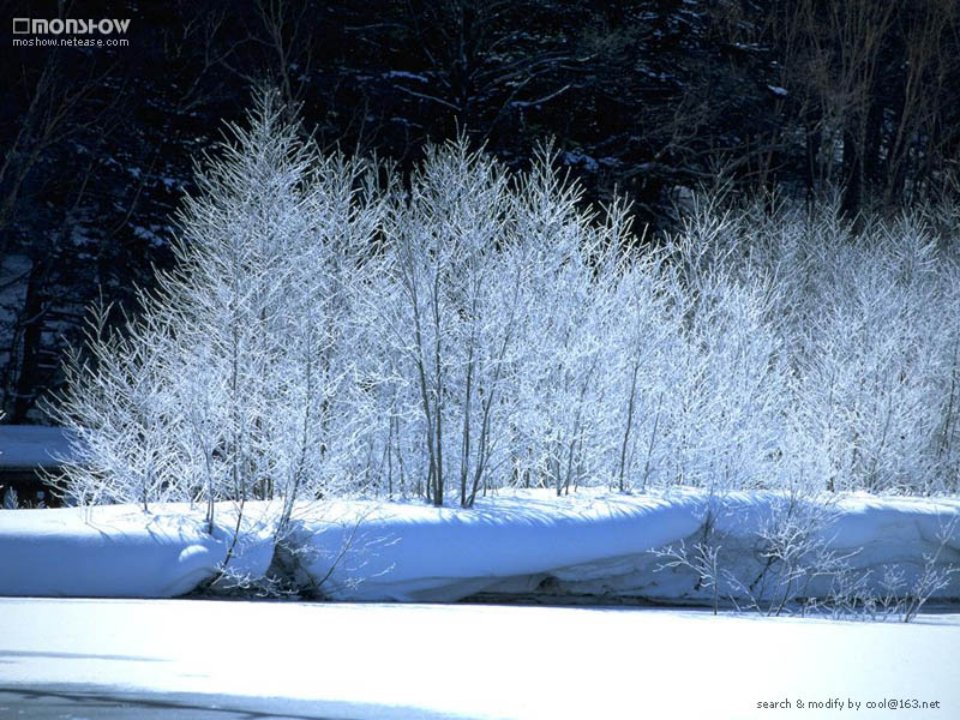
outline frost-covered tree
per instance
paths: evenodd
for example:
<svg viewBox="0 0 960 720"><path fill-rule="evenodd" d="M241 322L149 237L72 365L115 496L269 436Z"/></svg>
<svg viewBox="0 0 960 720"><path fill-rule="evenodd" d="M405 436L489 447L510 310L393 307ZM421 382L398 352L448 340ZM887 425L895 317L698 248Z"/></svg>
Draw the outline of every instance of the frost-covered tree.
<svg viewBox="0 0 960 720"><path fill-rule="evenodd" d="M54 417L75 432L75 452L66 464L68 494L81 503L125 502L136 503L147 509L150 503L183 498L182 486L183 434L186 429L179 414L171 413L173 396L170 369L177 356L176 341L167 322L172 318L153 315L138 321L128 320L119 328L107 329L108 307L98 307L92 312L87 331L87 352L73 351L66 365L67 392L54 410Z"/></svg>
<svg viewBox="0 0 960 720"><path fill-rule="evenodd" d="M512 179L500 165L460 141L432 150L405 190L392 193L383 253L372 262L380 267L375 302L370 302L368 346L385 355L375 362L381 400L391 407L380 411L382 451L374 453L392 479L396 469L418 473L424 494L435 504L443 504L449 483L456 483L461 506L470 507L481 490L535 474L537 483L569 487L571 477L585 472L584 457L596 448L599 433L586 442L587 428L596 428L599 407L591 404L600 367L604 328L610 323L608 279L615 277L608 261L620 245L626 223L599 225L578 204L580 190L557 174L551 151L545 149L529 173Z"/></svg>
<svg viewBox="0 0 960 720"><path fill-rule="evenodd" d="M605 225L579 207L580 191L552 169L545 155L523 181L522 234L530 247L530 292L523 321L525 355L517 386L523 404L516 418L513 444L519 470L534 477L535 484L554 488L559 495L582 484L601 482L609 473L602 461L611 441L602 378L613 357L610 334L618 320L616 302L617 263L621 246L625 246L627 227L617 207L613 209L612 220Z"/></svg>
<svg viewBox="0 0 960 720"><path fill-rule="evenodd" d="M442 505L448 481L458 481L461 504L470 505L491 458L493 416L504 376L504 363L516 325L509 315L516 315L519 287L504 298L502 282L523 272L523 267L509 268L498 262L513 241L506 173L492 159L469 151L464 141L430 152L423 166L412 178L409 191L395 198L387 225L389 274L397 286L391 295L400 300L390 321L411 386L416 388L427 471L426 492L435 505Z"/></svg>
<svg viewBox="0 0 960 720"><path fill-rule="evenodd" d="M156 291L140 294L141 312L118 331L102 330L102 313L88 339L86 352L76 352L68 366L68 389L53 409L54 418L76 431L78 457L67 476L67 490L84 500L141 503L172 499L206 502L212 526L214 501L316 495L335 473L327 472L335 426L330 417L339 382L351 372L341 363L347 299L356 253L365 252L377 225L375 205L364 191L364 165L338 157L321 159L313 146L300 140L300 128L282 120L284 110L271 92L260 94L246 126L228 126L226 139L198 168L198 194L187 198L180 214L175 269L160 274Z"/></svg>
<svg viewBox="0 0 960 720"><path fill-rule="evenodd" d="M712 243L722 256L723 272L756 290L764 288L763 312L755 316L757 330L770 336L776 347L773 381L783 402L765 422L755 413L749 424L752 437L774 429L769 441L778 461L766 469L774 473L772 486L788 486L797 480L835 491L863 489L875 492L938 493L956 491L956 374L958 265L955 217L916 212L892 219L865 218L858 229L843 219L838 207L825 207L812 214L776 201L772 209L758 205L707 214L722 221Z"/></svg>
<svg viewBox="0 0 960 720"><path fill-rule="evenodd" d="M547 146L524 172L513 173L463 139L430 149L409 177L391 167L319 152L270 92L260 96L245 126L229 126L226 139L198 169L198 192L183 202L175 264L120 325L111 325L109 308L93 314L85 347L71 355L67 388L52 412L77 437L76 460L68 468L66 490L82 501L139 503L180 500L206 504L209 526L218 500L282 499L279 526L288 524L298 499L357 493L472 506L483 492L508 486L549 488L560 495L590 484L627 492L677 484L705 488L718 496L735 489L956 493L960 453L960 341L957 220L948 213L848 225L838 212L805 213L785 203L733 204L716 197L699 202L676 237L638 240L622 199L591 210Z"/></svg>

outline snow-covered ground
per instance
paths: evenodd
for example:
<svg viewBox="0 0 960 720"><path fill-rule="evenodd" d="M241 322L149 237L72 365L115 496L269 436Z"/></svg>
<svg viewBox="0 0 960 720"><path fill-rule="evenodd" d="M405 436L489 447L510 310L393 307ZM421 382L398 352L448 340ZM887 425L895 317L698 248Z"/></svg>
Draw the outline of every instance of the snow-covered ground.
<svg viewBox="0 0 960 720"><path fill-rule="evenodd" d="M286 544L298 548L295 558L284 558L300 584L339 600L453 601L478 592L528 593L544 587L568 594L640 597L665 602L708 602L711 592L694 573L683 567L663 570L664 559L649 551L683 542L690 547L702 538L705 519L710 513L722 570L746 579L756 577L771 552L793 553L811 592L823 597L835 577L813 573L823 567L803 564L803 553L824 552L845 558L851 579L861 578L876 590L891 566L903 574L900 591L908 594L926 567L941 571L960 566L960 499L881 498L849 495L823 516L776 494L730 494L720 502L699 492L678 490L641 496L581 492L561 499L540 491L481 498L474 509L436 508L419 503L329 502L297 507ZM200 509L180 505L156 506L147 514L133 506L0 511L0 596L169 597L185 593L215 574L229 552L231 571L250 578L263 577L274 554L271 528L278 508L250 502L246 508L239 541L233 546L234 509L228 504L218 509L218 524L213 535L207 534ZM959 572L933 597L960 598ZM757 549L761 538L766 536L766 556Z"/></svg>
<svg viewBox="0 0 960 720"><path fill-rule="evenodd" d="M58 465L62 459L72 457L71 440L68 429L57 427L34 425L0 425L0 468L6 467L19 468L47 467Z"/></svg>
<svg viewBox="0 0 960 720"><path fill-rule="evenodd" d="M448 718L739 718L898 718L944 720L960 717L960 615L927 615L911 625L708 615L698 611L477 606L357 605L164 600L160 601L28 599L0 599L0 688L160 700L166 706L234 708L237 717ZM771 710L759 704L787 701L791 705ZM892 712L886 705L893 700L908 707Z"/></svg>
<svg viewBox="0 0 960 720"><path fill-rule="evenodd" d="M892 701L900 718L945 720L960 716L960 612L922 614L909 624L713 614L702 610L474 605L403 605L116 599L175 596L214 576L227 556L236 574L262 578L274 557L276 506L249 503L234 544L235 507L218 506L215 533L207 533L201 508L157 504L148 514L133 506L0 511L0 596L0 617L0 715L79 705L96 717L91 697L132 703L121 717L137 717L137 708L181 709L179 719L213 706L231 709L227 717L449 718L685 718L890 717ZM299 581L333 598L359 600L454 600L476 592L529 593L541 589L587 596L637 596L671 602L705 601L709 594L689 571L663 569L652 549L700 539L708 513L733 571L753 573L757 538L782 524L788 507L854 570L872 578L891 562L915 575L933 554L940 569L960 564L960 500L848 496L826 514L806 515L774 494L730 494L719 503L700 492L678 490L641 496L585 492L561 499L536 491L482 498L475 509L435 508L418 503L331 502L297 506L287 543L299 550L278 558L294 565ZM957 575L940 596L960 597Z"/></svg>

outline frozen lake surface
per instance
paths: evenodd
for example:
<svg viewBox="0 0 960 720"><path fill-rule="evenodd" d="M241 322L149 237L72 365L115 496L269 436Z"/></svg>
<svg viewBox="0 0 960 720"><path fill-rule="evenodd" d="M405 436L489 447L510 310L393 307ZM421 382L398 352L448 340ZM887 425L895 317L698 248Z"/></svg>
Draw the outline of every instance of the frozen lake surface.
<svg viewBox="0 0 960 720"><path fill-rule="evenodd" d="M713 615L705 612L638 608L597 609L472 605L323 604L181 600L107 600L0 598L0 717L212 720L240 718L406 718L427 717L516 718L765 718L830 717L940 719L960 718L960 613L925 614L912 624L851 622ZM757 704L786 701L791 707L763 708ZM906 706L893 713L885 706L892 699ZM807 713L809 703L824 703Z"/></svg>

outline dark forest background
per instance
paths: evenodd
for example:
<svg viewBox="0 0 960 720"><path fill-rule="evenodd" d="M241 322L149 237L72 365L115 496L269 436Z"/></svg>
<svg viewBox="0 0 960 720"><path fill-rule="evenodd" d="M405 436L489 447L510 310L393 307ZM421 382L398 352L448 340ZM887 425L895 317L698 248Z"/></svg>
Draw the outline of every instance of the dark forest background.
<svg viewBox="0 0 960 720"><path fill-rule="evenodd" d="M149 285L154 267L169 264L175 209L191 185L193 163L220 137L223 120L241 120L255 85L269 83L280 89L324 148L394 159L404 168L418 161L425 145L464 133L512 167L523 167L540 141L554 137L561 161L584 184L586 200L603 202L617 189L633 200L638 220L655 232L669 232L693 191L723 187L737 195L774 191L809 203L834 202L852 219L862 212L894 212L905 206L951 200L957 187L960 128L960 9L956 0L639 0L632 2L586 2L551 0L392 0L205 2L2 2L5 37L0 49L0 403L7 423L38 420L37 398L57 384L62 344L77 336L87 306L98 298L129 307L136 285ZM129 48L13 48L11 18L51 17L130 18Z"/></svg>

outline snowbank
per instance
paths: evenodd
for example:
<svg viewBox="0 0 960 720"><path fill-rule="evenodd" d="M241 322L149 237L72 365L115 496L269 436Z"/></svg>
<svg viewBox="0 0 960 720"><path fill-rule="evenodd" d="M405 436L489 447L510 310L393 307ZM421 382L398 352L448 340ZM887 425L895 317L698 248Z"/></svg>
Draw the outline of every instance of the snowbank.
<svg viewBox="0 0 960 720"><path fill-rule="evenodd" d="M660 570L665 560L649 551L682 542L689 547L702 539L705 520L712 514L716 532L715 541L729 557L729 570L743 578L755 577L762 568L757 554L758 534L781 522L790 504L781 494L733 493L720 501L698 492L677 490L659 495L634 496L581 493L561 499L540 493L482 499L472 511L404 504L337 504L326 507L324 519L302 518L296 544L312 548L304 569L327 596L342 600L453 601L477 592L528 593L547 587L551 593L639 597L664 602L706 602L712 594L689 569ZM845 561L853 575L866 576L868 587L878 588L886 565L896 565L904 571L903 589L908 589L922 571L926 556L937 554L936 568L960 565L960 499L881 498L852 495L808 522L817 525L810 544L824 546ZM935 596L960 599L960 575L954 575L950 586ZM833 577L811 577L810 591L826 592ZM808 507L796 513L803 519Z"/></svg>
<svg viewBox="0 0 960 720"><path fill-rule="evenodd" d="M211 535L206 532L201 515L182 506L159 506L149 514L133 506L104 506L95 508L88 514L81 508L0 511L0 595L64 597L171 597L187 593L216 574L225 559L233 537L225 521ZM265 530L247 523L238 542L231 566L238 573L260 577L265 573L272 557L272 545Z"/></svg>
<svg viewBox="0 0 960 720"><path fill-rule="evenodd" d="M16 425L0 425L0 468L20 468L47 467L59 465L62 458L70 457L72 453L70 431L60 427Z"/></svg>
<svg viewBox="0 0 960 720"><path fill-rule="evenodd" d="M767 560L762 539L778 533L789 539L791 553L801 546L830 552L872 591L878 590L893 565L901 575L900 592L908 594L926 569L960 568L960 499L847 497L824 513L776 494L733 494L720 501L698 492L677 490L654 495L634 496L582 492L561 499L536 490L480 499L475 509L435 508L418 503L332 502L298 506L280 558L300 585L337 600L452 601L480 592L524 594L539 592L636 597L665 602L707 603L712 593L689 568L662 569L665 559L650 551L682 543L688 548L702 540L708 519L724 570L746 581L759 577ZM181 505L155 506L149 515L132 506L97 507L87 520L83 509L0 511L0 595L135 597L167 597L185 593L215 574L227 556L235 520L227 505L219 511L219 528L208 536L200 513ZM276 507L250 503L229 569L242 576L263 577L272 561ZM806 573L809 590L818 595L828 594L835 576ZM960 599L960 573L935 597ZM750 589L759 595L779 589L763 580ZM722 591L736 598L744 589L729 586Z"/></svg>
<svg viewBox="0 0 960 720"><path fill-rule="evenodd" d="M701 525L702 501L692 494L678 494L668 497L580 494L558 499L544 492L480 499L474 509L436 508L418 504L337 503L324 508L320 517L302 516L294 545L309 547L304 569L325 594L341 600L453 601L483 590L502 589L514 593L534 590L546 573L569 566L579 566L642 553L691 534Z"/></svg>

